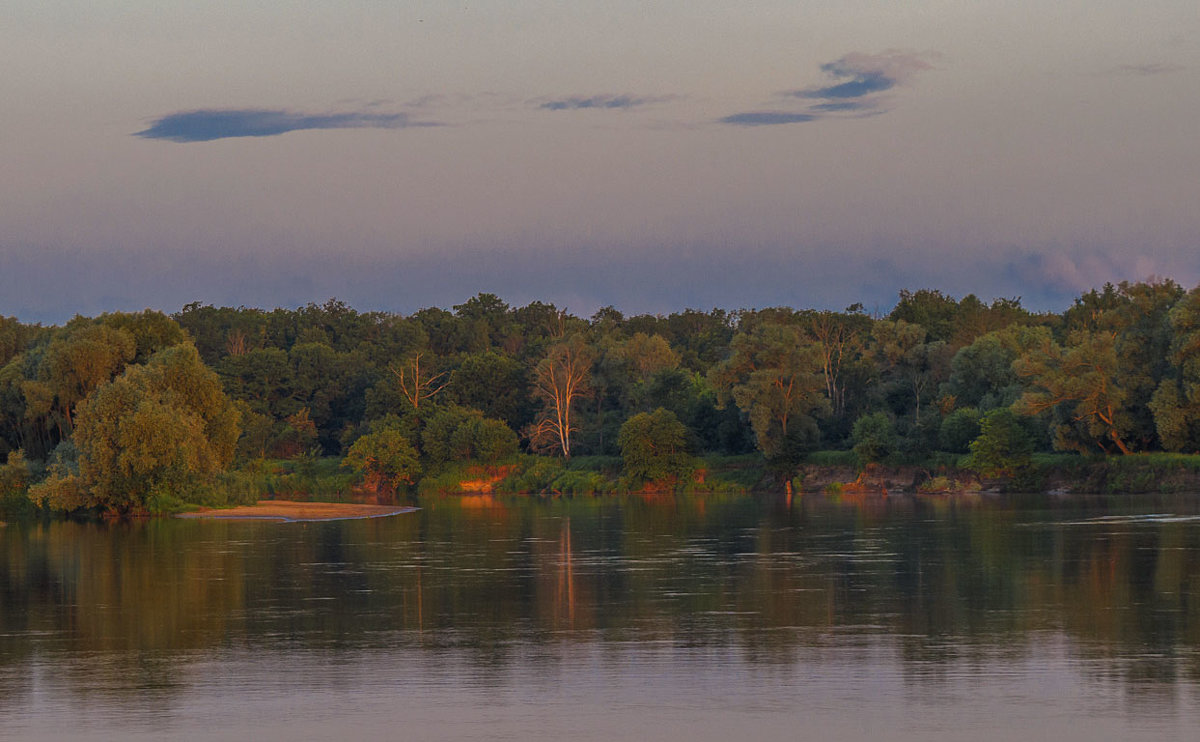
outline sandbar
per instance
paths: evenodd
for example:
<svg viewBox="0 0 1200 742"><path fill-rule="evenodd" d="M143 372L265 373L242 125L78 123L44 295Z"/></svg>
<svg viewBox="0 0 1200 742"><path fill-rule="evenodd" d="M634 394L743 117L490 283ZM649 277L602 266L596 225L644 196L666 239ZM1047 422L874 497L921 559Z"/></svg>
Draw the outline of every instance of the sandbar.
<svg viewBox="0 0 1200 742"><path fill-rule="evenodd" d="M386 517L414 511L418 508L408 506L344 503L302 502L282 500L269 500L250 505L220 509L210 508L179 514L179 518L242 520L267 520L289 522L307 522Z"/></svg>

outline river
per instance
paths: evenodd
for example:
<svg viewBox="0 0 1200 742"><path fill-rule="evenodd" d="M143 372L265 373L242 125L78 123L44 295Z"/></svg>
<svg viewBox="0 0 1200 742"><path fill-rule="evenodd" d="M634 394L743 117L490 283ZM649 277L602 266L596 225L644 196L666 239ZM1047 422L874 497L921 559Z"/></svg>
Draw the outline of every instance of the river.
<svg viewBox="0 0 1200 742"><path fill-rule="evenodd" d="M560 499L468 495L422 499L419 511L384 519L307 523L156 520L127 523L12 523L0 530L0 738L17 740L255 740L400 739L425 740L1057 740L1192 740L1200 726L1200 496L909 498L616 497Z"/></svg>

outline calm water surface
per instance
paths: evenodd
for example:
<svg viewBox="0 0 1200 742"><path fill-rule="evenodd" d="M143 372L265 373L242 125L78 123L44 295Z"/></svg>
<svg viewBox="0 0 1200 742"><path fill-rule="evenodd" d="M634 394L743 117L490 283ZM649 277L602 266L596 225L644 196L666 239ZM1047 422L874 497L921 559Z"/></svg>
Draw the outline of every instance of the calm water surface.
<svg viewBox="0 0 1200 742"><path fill-rule="evenodd" d="M19 740L255 739L574 740L1190 740L1200 737L1200 497L912 499L643 498L565 499L465 496L422 500L420 511L387 519L300 524L168 520L128 524L12 524L0 530L0 738Z"/></svg>

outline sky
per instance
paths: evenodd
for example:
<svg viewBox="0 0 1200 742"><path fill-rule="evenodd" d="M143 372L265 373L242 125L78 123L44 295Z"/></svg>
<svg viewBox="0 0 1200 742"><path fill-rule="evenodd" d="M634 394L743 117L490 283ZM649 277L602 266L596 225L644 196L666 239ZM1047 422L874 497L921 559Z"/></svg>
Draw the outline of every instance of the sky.
<svg viewBox="0 0 1200 742"><path fill-rule="evenodd" d="M514 305L546 300L584 317L609 304L629 313L774 306L887 308L901 289L936 288L956 296L1017 297L1033 309L1062 310L1080 293L1109 281L1170 277L1189 289L1200 282L1200 18L1193 0L909 0L761 0L745 4L707 0L272 0L177 3L155 0L5 0L0 18L0 314L49 323L105 311L180 308L187 303L288 308L335 297L358 309L407 313L492 292Z"/></svg>

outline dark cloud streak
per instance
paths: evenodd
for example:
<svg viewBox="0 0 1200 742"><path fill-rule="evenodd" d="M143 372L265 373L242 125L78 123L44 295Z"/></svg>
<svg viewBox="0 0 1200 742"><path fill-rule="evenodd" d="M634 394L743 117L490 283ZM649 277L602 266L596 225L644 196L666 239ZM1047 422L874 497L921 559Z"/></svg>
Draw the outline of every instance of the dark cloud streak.
<svg viewBox="0 0 1200 742"><path fill-rule="evenodd" d="M875 93L886 91L894 87L898 83L881 72L854 74L854 80L834 85L804 90L795 92L796 97L811 99L836 99L859 98ZM826 64L823 69L830 67Z"/></svg>
<svg viewBox="0 0 1200 742"><path fill-rule="evenodd" d="M743 126L762 126L809 122L841 113L877 115L888 111L882 105L886 100L884 93L904 84L918 73L933 68L928 59L933 55L891 50L878 54L850 53L837 60L820 65L821 71L838 82L779 93L785 98L814 101L799 111L756 111L734 114L718 119L719 123Z"/></svg>
<svg viewBox="0 0 1200 742"><path fill-rule="evenodd" d="M875 110L875 106L867 102L859 101L838 101L834 102L827 102L811 106L810 110L825 113L867 111Z"/></svg>
<svg viewBox="0 0 1200 742"><path fill-rule="evenodd" d="M157 119L145 130L137 132L133 136L177 142L202 142L228 138L276 136L293 131L365 128L390 129L435 126L439 124L427 122L412 122L405 113L377 113L355 112L327 114L302 114L280 110L258 109L202 109L170 114Z"/></svg>
<svg viewBox="0 0 1200 742"><path fill-rule="evenodd" d="M758 111L756 112L747 112L730 115L720 119L720 123L747 127L781 125L799 123L804 123L816 120L817 116L811 114L775 111Z"/></svg>
<svg viewBox="0 0 1200 742"><path fill-rule="evenodd" d="M614 95L578 96L540 101L536 106L542 110L555 111L597 109L606 110L626 110L650 104L663 102L669 98L661 97L641 97L625 94L627 95Z"/></svg>

